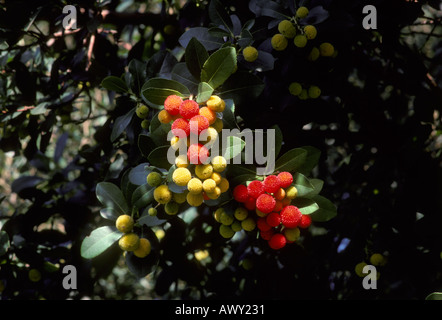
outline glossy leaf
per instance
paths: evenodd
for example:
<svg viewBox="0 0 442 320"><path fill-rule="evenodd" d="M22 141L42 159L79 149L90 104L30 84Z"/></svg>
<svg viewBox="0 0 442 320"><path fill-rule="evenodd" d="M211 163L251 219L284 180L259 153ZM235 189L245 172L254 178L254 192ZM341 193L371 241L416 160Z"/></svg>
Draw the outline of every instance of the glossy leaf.
<svg viewBox="0 0 442 320"><path fill-rule="evenodd" d="M204 47L208 51L214 50L220 48L224 43L223 38L215 37L209 34L208 28L200 27L194 27L186 31L179 39L179 42L185 49L193 37L196 38Z"/></svg>
<svg viewBox="0 0 442 320"><path fill-rule="evenodd" d="M130 90L129 89L126 84L121 78L114 76L109 76L105 78L101 81L101 86L108 90L117 92L118 93L126 93Z"/></svg>
<svg viewBox="0 0 442 320"><path fill-rule="evenodd" d="M84 239L81 245L81 256L86 259L91 259L96 257L105 251L117 241L118 241L123 234L114 227L107 226L103 226L96 229L91 232L91 234Z"/></svg>
<svg viewBox="0 0 442 320"><path fill-rule="evenodd" d="M106 207L111 208L116 212L121 215L121 214L125 214L129 212L129 208L121 190L114 184L109 182L101 182L97 184L96 191L96 195L99 201Z"/></svg>
<svg viewBox="0 0 442 320"><path fill-rule="evenodd" d="M215 89L226 81L233 72L235 68L236 64L236 50L231 47L227 47L218 50L211 55L206 61L203 66L201 73L201 80L208 83L211 87Z"/></svg>
<svg viewBox="0 0 442 320"><path fill-rule="evenodd" d="M330 220L336 216L337 214L337 209L335 205L328 199L322 196L318 195L314 196L310 198L317 203L319 207L319 209L313 213L311 215L313 221L321 222L325 222Z"/></svg>
<svg viewBox="0 0 442 320"><path fill-rule="evenodd" d="M305 162L307 154L307 151L301 148L296 148L288 151L278 159L276 160L275 167L275 172L280 171L284 171L293 172L298 170Z"/></svg>
<svg viewBox="0 0 442 320"><path fill-rule="evenodd" d="M189 71L196 79L200 80L201 70L205 62L209 56L208 52L204 46L197 38L193 37L189 42L186 47L185 52L185 62L187 67Z"/></svg>

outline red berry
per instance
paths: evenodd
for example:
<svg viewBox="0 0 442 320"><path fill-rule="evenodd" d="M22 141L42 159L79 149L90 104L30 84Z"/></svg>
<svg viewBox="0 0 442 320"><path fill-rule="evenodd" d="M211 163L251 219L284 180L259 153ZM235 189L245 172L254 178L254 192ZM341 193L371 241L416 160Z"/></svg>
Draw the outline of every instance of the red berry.
<svg viewBox="0 0 442 320"><path fill-rule="evenodd" d="M282 172L278 174L277 177L280 182L280 186L283 188L286 188L290 186L293 182L293 177L291 173L289 172Z"/></svg>
<svg viewBox="0 0 442 320"><path fill-rule="evenodd" d="M284 235L279 233L277 233L273 235L268 242L270 247L275 250L281 249L282 248L286 245L287 241Z"/></svg>
<svg viewBox="0 0 442 320"><path fill-rule="evenodd" d="M190 130L191 133L199 135L202 131L208 129L209 127L209 122L207 118L203 116L199 115L195 115L197 116L192 117L189 122Z"/></svg>
<svg viewBox="0 0 442 320"><path fill-rule="evenodd" d="M267 224L266 219L267 218L259 217L256 223L257 224L257 228L261 231L267 231L271 229L271 226Z"/></svg>
<svg viewBox="0 0 442 320"><path fill-rule="evenodd" d="M271 227L275 227L279 226L279 225L281 221L280 215L276 212L272 212L267 215L266 220L267 224L271 226Z"/></svg>
<svg viewBox="0 0 442 320"><path fill-rule="evenodd" d="M262 212L264 213L268 213L272 212L275 207L276 203L276 201L271 195L265 194L261 194L256 200L256 208Z"/></svg>
<svg viewBox="0 0 442 320"><path fill-rule="evenodd" d="M199 114L199 107L198 103L193 100L184 100L180 105L179 110L179 114L184 118L188 120L195 116Z"/></svg>
<svg viewBox="0 0 442 320"><path fill-rule="evenodd" d="M190 129L188 121L182 118L177 118L179 119L174 120L171 127L171 130L174 135L179 137L180 138L184 138L190 135Z"/></svg>
<svg viewBox="0 0 442 320"><path fill-rule="evenodd" d="M282 210L283 206L283 202L279 200L276 200L275 209L274 207L273 211L278 212L280 212Z"/></svg>
<svg viewBox="0 0 442 320"><path fill-rule="evenodd" d="M307 228L311 225L312 219L309 215L302 215L301 219L298 226L301 228Z"/></svg>
<svg viewBox="0 0 442 320"><path fill-rule="evenodd" d="M249 195L256 199L257 198L262 194L264 193L264 186L262 182L258 180L253 180L255 181L251 181L247 187L248 189Z"/></svg>
<svg viewBox="0 0 442 320"><path fill-rule="evenodd" d="M209 156L209 151L204 145L197 143L199 144L193 144L189 146L187 154L189 160L191 164L201 164L206 162Z"/></svg>
<svg viewBox="0 0 442 320"><path fill-rule="evenodd" d="M269 193L273 193L277 192L280 188L280 182L276 175L270 175L265 178L263 183L265 191Z"/></svg>
<svg viewBox="0 0 442 320"><path fill-rule="evenodd" d="M169 114L173 116L176 115L178 115L180 106L183 101L182 98L176 95L171 95L167 97L164 103L164 107L166 111L168 111Z"/></svg>
<svg viewBox="0 0 442 320"><path fill-rule="evenodd" d="M256 199L250 196L248 196L248 198L244 204L245 208L251 211L256 209Z"/></svg>
<svg viewBox="0 0 442 320"><path fill-rule="evenodd" d="M281 222L285 227L290 228L296 228L301 220L302 215L300 211L297 207L291 205L289 206L284 207L280 214L281 220Z"/></svg>
<svg viewBox="0 0 442 320"><path fill-rule="evenodd" d="M270 239L275 232L273 228L272 228L267 231L260 231L260 235L262 239L266 240L270 240Z"/></svg>
<svg viewBox="0 0 442 320"><path fill-rule="evenodd" d="M247 187L244 185L237 185L233 190L233 196L236 201L239 202L243 203L247 201L249 197L248 194Z"/></svg>

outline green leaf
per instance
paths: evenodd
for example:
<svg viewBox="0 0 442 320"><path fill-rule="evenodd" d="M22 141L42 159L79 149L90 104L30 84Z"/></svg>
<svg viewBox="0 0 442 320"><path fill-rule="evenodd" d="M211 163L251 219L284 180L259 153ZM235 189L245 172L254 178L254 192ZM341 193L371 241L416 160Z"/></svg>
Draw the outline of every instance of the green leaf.
<svg viewBox="0 0 442 320"><path fill-rule="evenodd" d="M324 181L320 179L316 179L314 178L309 180L312 185L313 185L314 189L312 192L305 196L312 196L316 195L320 193L323 187L324 183Z"/></svg>
<svg viewBox="0 0 442 320"><path fill-rule="evenodd" d="M241 153L245 146L245 141L244 141L238 137L232 136L228 136L230 137L227 137L226 147L223 153L223 157L227 160L233 159Z"/></svg>
<svg viewBox="0 0 442 320"><path fill-rule="evenodd" d="M115 210L112 208L103 208L101 209L100 210L100 215L105 219L114 221L118 218L120 214Z"/></svg>
<svg viewBox="0 0 442 320"><path fill-rule="evenodd" d="M190 95L188 88L182 84L176 81L167 79L159 78L154 78L147 81L143 86L141 90L141 94L144 101L152 107L159 109L163 106L165 99L170 95L177 95L186 98Z"/></svg>
<svg viewBox="0 0 442 320"><path fill-rule="evenodd" d="M306 175L309 175L312 170L316 167L320 158L321 152L320 150L314 147L310 146L303 146L301 148L308 152L307 153L305 161L303 165L297 169L300 172Z"/></svg>
<svg viewBox="0 0 442 320"><path fill-rule="evenodd" d="M310 199L304 198L294 198L296 199L292 200L292 204L297 207L298 207L302 214L308 215L314 213L312 212L316 212L319 208L318 204L314 201Z"/></svg>
<svg viewBox="0 0 442 320"><path fill-rule="evenodd" d="M319 207L319 209L313 213L311 215L313 221L321 222L325 222L330 220L336 216L337 214L337 209L336 207L331 201L324 197L319 195L314 196L310 198L317 203Z"/></svg>
<svg viewBox="0 0 442 320"><path fill-rule="evenodd" d="M147 167L150 165L147 163L141 163L135 167L130 170L128 178L129 178L130 183L140 186L146 183L147 175L153 170Z"/></svg>
<svg viewBox="0 0 442 320"><path fill-rule="evenodd" d="M427 300L442 300L442 292L434 292L430 294L424 299Z"/></svg>
<svg viewBox="0 0 442 320"><path fill-rule="evenodd" d="M199 81L199 76L198 74L198 79L193 76L188 69L188 68L184 62L180 62L182 63L177 63L172 70L171 75L172 80L174 80L181 83L186 86L189 90L191 92L196 92L198 87Z"/></svg>
<svg viewBox="0 0 442 320"><path fill-rule="evenodd" d="M97 184L96 191L96 195L99 201L106 207L111 208L116 212L121 215L122 214L126 214L130 211L127 203L124 197L122 192L115 184L107 182L101 182Z"/></svg>
<svg viewBox="0 0 442 320"><path fill-rule="evenodd" d="M190 72L196 79L200 80L201 70L206 60L208 59L209 55L206 49L203 44L194 37L189 41L189 42L185 50L185 62L187 67Z"/></svg>
<svg viewBox="0 0 442 320"><path fill-rule="evenodd" d="M114 142L121 134L127 127L131 121L133 116L135 112L135 108L132 108L131 110L124 115L121 116L115 119L114 126L113 126L110 138L111 142Z"/></svg>
<svg viewBox="0 0 442 320"><path fill-rule="evenodd" d="M293 174L293 184L296 188L298 192L298 197L302 197L314 191L314 187L310 182L307 177L306 177L302 174L298 172L297 172Z"/></svg>
<svg viewBox="0 0 442 320"><path fill-rule="evenodd" d="M231 21L228 14L223 5L221 1L217 0L211 0L209 4L209 10L208 8L209 17L213 23L219 26L223 26L228 32L229 35L233 35Z"/></svg>
<svg viewBox="0 0 442 320"><path fill-rule="evenodd" d="M218 50L211 55L209 57L204 64L201 73L201 80L208 83L211 87L215 89L226 81L234 71L236 64L236 50L231 47L227 47Z"/></svg>
<svg viewBox="0 0 442 320"><path fill-rule="evenodd" d="M157 167L166 169L168 170L172 164L168 162L167 155L168 151L170 147L171 146L162 146L155 149L149 154L147 158L150 164Z"/></svg>
<svg viewBox="0 0 442 320"><path fill-rule="evenodd" d="M150 206L144 209L142 214L140 218L137 222L142 225L144 225L148 227L151 227L160 225L167 221L167 219L159 219L158 216L150 216L148 213Z"/></svg>
<svg viewBox="0 0 442 320"><path fill-rule="evenodd" d="M143 208L150 204L154 199L153 195L154 191L155 188L152 187L146 183L147 184L141 185L133 192L131 202L134 206L138 208L138 209Z"/></svg>
<svg viewBox="0 0 442 320"><path fill-rule="evenodd" d="M198 86L198 93L196 98L196 102L199 103L205 102L205 101L209 100L209 99L212 94L214 90L209 84L205 82L201 82Z"/></svg>
<svg viewBox="0 0 442 320"><path fill-rule="evenodd" d="M118 93L127 93L129 90L126 84L121 78L114 76L109 76L105 78L101 81L101 86L108 90L117 92Z"/></svg>
<svg viewBox="0 0 442 320"><path fill-rule="evenodd" d="M224 128L227 129L231 129L238 128L234 112L235 112L235 105L232 99L224 99L224 100L226 104L225 110L223 112L223 120Z"/></svg>
<svg viewBox="0 0 442 320"><path fill-rule="evenodd" d="M142 155L143 156L147 158L147 157L152 150L156 147L155 143L149 134L140 134L138 137L138 147Z"/></svg>
<svg viewBox="0 0 442 320"><path fill-rule="evenodd" d="M131 83L132 91L138 96L143 85L146 79L146 67L147 63L139 61L139 60L134 59L129 62L129 63L128 67L129 71L132 76Z"/></svg>
<svg viewBox="0 0 442 320"><path fill-rule="evenodd" d="M211 27L213 28L209 28L208 32L215 37L227 37L231 36L231 34L230 32L218 27Z"/></svg>
<svg viewBox="0 0 442 320"><path fill-rule="evenodd" d="M7 252L10 245L9 237L7 233L4 231L0 231L0 256L4 255Z"/></svg>
<svg viewBox="0 0 442 320"><path fill-rule="evenodd" d="M220 48L224 43L223 38L215 37L209 34L208 28L200 27L191 28L187 31L179 38L179 42L183 47L187 47L192 38L196 38L205 48L208 51L214 50Z"/></svg>
<svg viewBox="0 0 442 320"><path fill-rule="evenodd" d="M307 155L307 151L301 148L296 148L288 151L278 159L276 160L275 167L275 172L280 171L286 171L290 172L297 171L304 163Z"/></svg>
<svg viewBox="0 0 442 320"><path fill-rule="evenodd" d="M91 259L96 257L105 251L117 241L118 241L123 234L114 227L106 226L95 229L91 233L91 234L84 239L81 245L81 256L86 259Z"/></svg>
<svg viewBox="0 0 442 320"><path fill-rule="evenodd" d="M252 100L257 98L262 92L265 86L262 80L258 77L248 72L244 72L236 71L229 79L225 81L220 90L220 96L224 99L232 99L238 104L244 104Z"/></svg>

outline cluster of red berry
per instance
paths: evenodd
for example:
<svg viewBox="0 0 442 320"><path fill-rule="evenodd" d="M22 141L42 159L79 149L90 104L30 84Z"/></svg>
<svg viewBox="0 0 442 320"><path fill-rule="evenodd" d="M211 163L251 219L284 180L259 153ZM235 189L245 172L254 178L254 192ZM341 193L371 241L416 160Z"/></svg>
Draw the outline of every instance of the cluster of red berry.
<svg viewBox="0 0 442 320"><path fill-rule="evenodd" d="M256 225L259 230L261 238L268 241L269 246L275 250L283 248L288 243L296 242L300 235L300 229L308 228L312 221L310 216L302 214L298 207L291 205L291 201L297 196L297 190L293 184L293 175L289 172L280 172L279 174L267 176L263 181L257 180L250 181L247 186L241 184L236 186L233 191L233 196L236 201L242 203L247 210L256 212Z"/></svg>

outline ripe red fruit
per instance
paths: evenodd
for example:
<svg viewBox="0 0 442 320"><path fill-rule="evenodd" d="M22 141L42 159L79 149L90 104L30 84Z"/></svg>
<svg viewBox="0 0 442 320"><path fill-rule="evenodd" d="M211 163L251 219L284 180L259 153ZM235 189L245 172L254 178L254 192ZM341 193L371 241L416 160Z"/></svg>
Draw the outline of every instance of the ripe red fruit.
<svg viewBox="0 0 442 320"><path fill-rule="evenodd" d="M271 226L267 224L266 219L267 218L259 217L256 223L257 224L257 228L261 231L267 231L271 229Z"/></svg>
<svg viewBox="0 0 442 320"><path fill-rule="evenodd" d="M195 115L197 116L192 117L189 122L190 130L191 133L199 135L202 131L208 129L209 127L209 122L207 118L203 116L199 115Z"/></svg>
<svg viewBox="0 0 442 320"><path fill-rule="evenodd" d="M198 103L193 100L184 100L180 105L179 110L179 114L184 118L188 120L195 116L199 114L199 107Z"/></svg>
<svg viewBox="0 0 442 320"><path fill-rule="evenodd" d="M281 221L280 215L276 212L272 212L267 215L266 220L267 224L272 227L278 227Z"/></svg>
<svg viewBox="0 0 442 320"><path fill-rule="evenodd" d="M189 160L191 164L201 164L206 162L209 156L209 151L204 145L197 143L199 144L193 144L189 146L187 154Z"/></svg>
<svg viewBox="0 0 442 320"><path fill-rule="evenodd" d="M262 239L266 240L270 240L270 239L273 235L275 232L273 228L272 228L267 231L260 231L260 235Z"/></svg>
<svg viewBox="0 0 442 320"><path fill-rule="evenodd" d="M269 193L273 193L277 192L280 188L280 180L274 175L270 175L265 178L263 183L265 191Z"/></svg>
<svg viewBox="0 0 442 320"><path fill-rule="evenodd" d="M183 101L182 98L176 95L171 95L167 97L164 103L164 108L170 115L175 116L173 115L178 115L180 106Z"/></svg>
<svg viewBox="0 0 442 320"><path fill-rule="evenodd" d="M247 189L248 188L244 185L237 185L233 190L233 196L236 201L239 202L243 203L247 201L249 197Z"/></svg>
<svg viewBox="0 0 442 320"><path fill-rule="evenodd" d="M284 235L279 233L277 233L273 235L268 242L270 247L275 250L281 249L282 248L286 245L287 241Z"/></svg>
<svg viewBox="0 0 442 320"><path fill-rule="evenodd" d="M264 193L264 186L262 182L258 180L253 180L255 181L251 181L247 187L250 196L256 199L257 198L262 194Z"/></svg>
<svg viewBox="0 0 442 320"><path fill-rule="evenodd" d="M309 215L302 215L301 219L298 226L301 228L307 228L311 225L312 219Z"/></svg>
<svg viewBox="0 0 442 320"><path fill-rule="evenodd" d="M289 205L291 206L288 206L284 207L280 214L282 224L286 227L289 228L296 228L301 220L302 215L299 209L295 206Z"/></svg>
<svg viewBox="0 0 442 320"><path fill-rule="evenodd" d="M249 198L245 201L244 205L246 208L246 209L251 211L256 209L256 199L250 196L247 197Z"/></svg>
<svg viewBox="0 0 442 320"><path fill-rule="evenodd" d="M277 177L280 183L280 185L282 188L286 188L290 186L293 182L293 177L291 173L289 172L282 172L278 174Z"/></svg>
<svg viewBox="0 0 442 320"><path fill-rule="evenodd" d="M177 118L179 119L174 120L171 127L171 130L174 135L179 137L180 138L184 138L190 135L190 129L188 121L182 118Z"/></svg>
<svg viewBox="0 0 442 320"><path fill-rule="evenodd" d="M271 195L265 194L261 194L256 200L256 208L262 212L264 213L268 213L272 212L275 207L276 203L276 201Z"/></svg>

